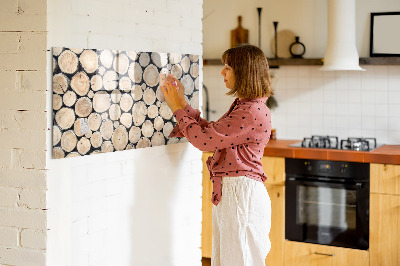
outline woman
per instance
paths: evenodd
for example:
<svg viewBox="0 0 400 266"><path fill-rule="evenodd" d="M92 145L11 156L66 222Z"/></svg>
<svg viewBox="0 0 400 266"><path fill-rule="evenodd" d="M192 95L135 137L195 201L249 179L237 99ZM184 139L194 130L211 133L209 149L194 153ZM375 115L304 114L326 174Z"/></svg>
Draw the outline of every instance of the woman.
<svg viewBox="0 0 400 266"><path fill-rule="evenodd" d="M212 201L214 205L212 217L213 223L213 238L212 265L234 266L239 265L265 265L265 259L270 249L269 235L271 220L271 203L266 189L263 183L266 179L261 162L264 149L268 142L270 136L271 124L270 111L266 105L267 97L272 94L268 64L265 56L259 48L251 45L244 45L226 50L222 56L222 61L225 65L221 72L225 85L229 90L227 95L232 95L237 97L228 111L217 122L208 122L200 117L200 111L192 109L184 100L184 88L181 83L170 75L162 89L167 103L173 112L178 124L169 136L185 137L197 148L203 151L214 151L214 155L208 159L207 164L213 184L213 190Z"/></svg>

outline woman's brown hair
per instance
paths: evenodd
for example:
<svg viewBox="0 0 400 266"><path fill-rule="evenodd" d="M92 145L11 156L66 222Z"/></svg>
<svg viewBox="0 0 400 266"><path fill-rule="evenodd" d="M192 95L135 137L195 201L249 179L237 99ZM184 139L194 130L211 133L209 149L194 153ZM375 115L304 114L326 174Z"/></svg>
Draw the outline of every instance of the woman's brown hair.
<svg viewBox="0 0 400 266"><path fill-rule="evenodd" d="M262 97L268 97L273 95L269 70L268 62L262 50L255 46L251 45L240 45L240 46L226 50L222 56L222 62L233 69L235 77L235 83L234 88L229 91L226 95L233 95L240 98L250 98L252 99Z"/></svg>

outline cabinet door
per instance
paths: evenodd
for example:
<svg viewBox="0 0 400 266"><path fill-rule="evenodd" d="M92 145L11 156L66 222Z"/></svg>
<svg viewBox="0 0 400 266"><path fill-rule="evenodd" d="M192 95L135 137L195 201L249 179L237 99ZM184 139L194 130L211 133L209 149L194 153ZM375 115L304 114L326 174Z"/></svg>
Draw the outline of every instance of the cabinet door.
<svg viewBox="0 0 400 266"><path fill-rule="evenodd" d="M280 185L284 185L285 183L285 158L281 157L276 157L264 156L261 161L262 162L264 171L268 177L265 183L267 184Z"/></svg>
<svg viewBox="0 0 400 266"><path fill-rule="evenodd" d="M285 240L285 266L365 266L369 265L369 255L368 251L345 248L312 244L299 242L289 241Z"/></svg>
<svg viewBox="0 0 400 266"><path fill-rule="evenodd" d="M400 195L400 165L380 164L374 164L370 163L370 189L371 193L380 193L396 195Z"/></svg>
<svg viewBox="0 0 400 266"><path fill-rule="evenodd" d="M370 254L371 266L380 265L390 266L393 265L400 265L400 196L394 195L371 194L370 199Z"/></svg>
<svg viewBox="0 0 400 266"><path fill-rule="evenodd" d="M284 186L277 186L265 184L271 201L271 209L272 207L271 216L271 230L269 236L271 243L271 249L268 254L266 258L266 266L270 266L283 265L284 236L285 232L284 221L285 214L284 210L285 202Z"/></svg>
<svg viewBox="0 0 400 266"><path fill-rule="evenodd" d="M209 156L212 156L212 153L208 152L204 152L202 157L203 165L203 179L202 184L203 188L202 197L202 241L201 239L202 245L202 257L211 258L212 250L212 205L211 201L212 191L212 184L210 181L210 175L207 167L206 162Z"/></svg>

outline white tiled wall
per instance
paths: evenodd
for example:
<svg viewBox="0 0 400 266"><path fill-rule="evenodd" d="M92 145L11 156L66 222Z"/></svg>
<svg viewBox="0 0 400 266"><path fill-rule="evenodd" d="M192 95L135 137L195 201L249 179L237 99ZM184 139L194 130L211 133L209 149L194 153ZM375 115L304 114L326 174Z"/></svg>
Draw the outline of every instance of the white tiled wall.
<svg viewBox="0 0 400 266"><path fill-rule="evenodd" d="M51 142L48 141L48 174L48 241L47 264L60 266L91 265L99 266L164 265L201 265L201 211L202 153L187 143L56 160L51 159ZM202 23L202 0L79 0L49 0L48 5L48 49L55 46L183 53L202 54ZM48 92L48 128L52 128L51 105L51 93ZM48 88L51 88L51 54L49 50L48 55Z"/></svg>
<svg viewBox="0 0 400 266"><path fill-rule="evenodd" d="M272 127L277 129L277 137L283 139L299 139L313 135L336 135L340 138L355 137L376 137L378 142L384 144L400 144L400 66L376 65L364 65L366 71L362 72L341 71L335 72L326 72L320 71L318 66L282 66L278 69L272 69L273 83L276 98L279 106L272 111ZM217 66L205 66L204 71L204 84L210 89L210 109L218 111L210 116L214 121L226 111L233 99L224 95L226 90L219 74L221 67Z"/></svg>

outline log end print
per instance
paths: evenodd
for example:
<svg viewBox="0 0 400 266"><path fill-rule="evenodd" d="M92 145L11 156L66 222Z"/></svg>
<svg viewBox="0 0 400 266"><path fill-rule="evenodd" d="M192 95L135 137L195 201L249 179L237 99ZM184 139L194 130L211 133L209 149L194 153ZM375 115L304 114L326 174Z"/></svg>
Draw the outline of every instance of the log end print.
<svg viewBox="0 0 400 266"><path fill-rule="evenodd" d="M199 105L199 56L190 54L148 52L54 47L53 52L53 159L73 157L171 144L188 141L186 139L168 138L169 134L176 123L170 110L164 101L160 88L160 74L171 73L185 85L185 96L190 104L197 109Z"/></svg>

